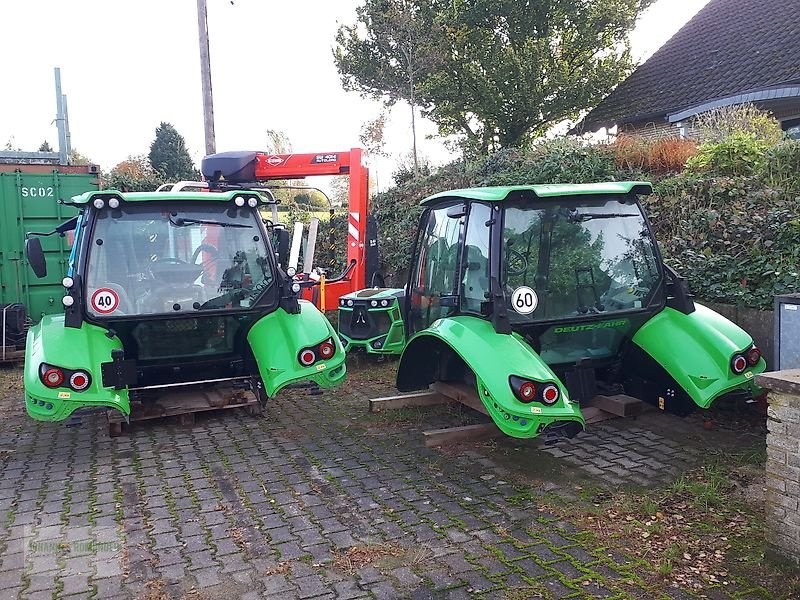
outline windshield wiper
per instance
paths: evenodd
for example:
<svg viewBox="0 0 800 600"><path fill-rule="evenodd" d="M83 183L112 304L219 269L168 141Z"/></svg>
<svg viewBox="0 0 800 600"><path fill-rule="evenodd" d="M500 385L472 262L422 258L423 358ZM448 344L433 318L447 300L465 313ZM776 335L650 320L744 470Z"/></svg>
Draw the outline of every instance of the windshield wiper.
<svg viewBox="0 0 800 600"><path fill-rule="evenodd" d="M238 223L222 222L218 221L189 218L183 218L179 217L173 221L172 214L169 218L170 223L174 226L178 227L182 227L195 224L206 225L213 225L223 227L252 228L252 225Z"/></svg>
<svg viewBox="0 0 800 600"><path fill-rule="evenodd" d="M625 217L637 217L641 215L634 213L580 213L574 212L569 214L568 219L571 222L583 222L595 219L603 219Z"/></svg>

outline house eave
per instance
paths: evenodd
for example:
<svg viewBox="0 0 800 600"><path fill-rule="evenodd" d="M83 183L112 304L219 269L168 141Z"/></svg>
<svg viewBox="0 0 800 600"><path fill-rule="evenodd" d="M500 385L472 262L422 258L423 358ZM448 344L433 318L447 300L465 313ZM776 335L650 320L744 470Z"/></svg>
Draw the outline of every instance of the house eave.
<svg viewBox="0 0 800 600"><path fill-rule="evenodd" d="M676 123L692 117L698 114L719 108L740 104L760 102L790 98L800 98L800 86L792 86L766 88L745 93L707 101L702 103L667 115L667 120L671 123Z"/></svg>

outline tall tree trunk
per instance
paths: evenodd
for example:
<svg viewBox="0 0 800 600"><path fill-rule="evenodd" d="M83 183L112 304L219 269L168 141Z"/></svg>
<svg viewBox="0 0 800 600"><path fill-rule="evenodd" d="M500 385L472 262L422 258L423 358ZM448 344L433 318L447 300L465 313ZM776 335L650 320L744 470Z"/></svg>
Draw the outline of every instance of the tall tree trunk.
<svg viewBox="0 0 800 600"><path fill-rule="evenodd" d="M415 175L419 176L419 169L417 151L416 133L415 116L415 105L412 100L411 107L411 111L412 115L411 117L412 139L412 146L413 162Z"/></svg>
<svg viewBox="0 0 800 600"><path fill-rule="evenodd" d="M409 74L410 94L411 116L412 138L412 150L414 170L415 176L419 176L419 170L417 150L416 130L415 97L415 85L411 61L409 61Z"/></svg>

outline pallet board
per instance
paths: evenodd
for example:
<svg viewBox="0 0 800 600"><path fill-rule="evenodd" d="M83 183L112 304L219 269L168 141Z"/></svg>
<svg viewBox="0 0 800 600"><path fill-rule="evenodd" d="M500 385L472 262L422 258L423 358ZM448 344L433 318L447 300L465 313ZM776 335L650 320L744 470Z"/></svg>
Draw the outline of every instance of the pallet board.
<svg viewBox="0 0 800 600"><path fill-rule="evenodd" d="M422 431L424 447L430 447L441 446L460 442L497 437L504 435L496 426L495 423L486 423L432 430Z"/></svg>
<svg viewBox="0 0 800 600"><path fill-rule="evenodd" d="M610 396L597 395L583 404L588 407L594 407L611 414L622 417L626 417L637 416L641 414L643 409L643 402L639 399L622 394Z"/></svg>
<svg viewBox="0 0 800 600"><path fill-rule="evenodd" d="M422 392L377 398L369 400L369 408L370 412L380 412L384 410L391 410L410 407L428 406L437 405L448 403L453 401L453 400L433 390L427 390Z"/></svg>
<svg viewBox="0 0 800 600"><path fill-rule="evenodd" d="M25 354L25 350L18 350L12 346L8 346L4 347L0 346L0 362L14 362L24 360Z"/></svg>
<svg viewBox="0 0 800 600"><path fill-rule="evenodd" d="M430 386L431 389L453 400L461 403L483 414L488 416L488 412L479 397L476 391L465 383L455 382L436 382Z"/></svg>
<svg viewBox="0 0 800 600"><path fill-rule="evenodd" d="M117 411L109 410L107 414L110 435L115 436L121 433L123 424L127 422L135 422L170 417L177 417L180 425L193 425L195 413L238 408L243 408L253 415L259 414L261 407L255 394L249 390L215 390L178 390L165 394L146 406L136 402L132 403L130 419L126 421L125 417Z"/></svg>
<svg viewBox="0 0 800 600"><path fill-rule="evenodd" d="M488 412L475 389L463 382L436 382L425 391L402 395L383 397L369 400L371 412L418 406L428 406L454 402L458 402L487 416ZM645 406L641 400L630 396L620 394L612 396L598 395L582 405L581 411L587 425L621 417L634 417L642 413ZM502 436L500 429L492 422L466 426L422 431L423 442L426 447L440 446L452 443Z"/></svg>

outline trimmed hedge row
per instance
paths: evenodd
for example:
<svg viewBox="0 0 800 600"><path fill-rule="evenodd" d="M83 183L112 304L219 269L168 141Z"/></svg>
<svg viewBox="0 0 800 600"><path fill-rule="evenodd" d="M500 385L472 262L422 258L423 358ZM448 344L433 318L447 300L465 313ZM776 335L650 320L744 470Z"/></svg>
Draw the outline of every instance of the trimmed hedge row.
<svg viewBox="0 0 800 600"><path fill-rule="evenodd" d="M769 308L774 294L797 290L800 250L800 142L785 142L766 151L759 174L721 177L711 172L659 176L620 167L612 145L587 146L576 140L562 138L537 145L529 150L505 149L476 163L452 162L429 176L411 180L377 195L371 201L372 211L379 223L382 268L389 284L403 286L420 211L419 202L428 195L444 190L475 186L560 183L585 183L597 181L641 179L655 181L655 193L644 201L666 261L687 277L694 293L707 300Z"/></svg>

